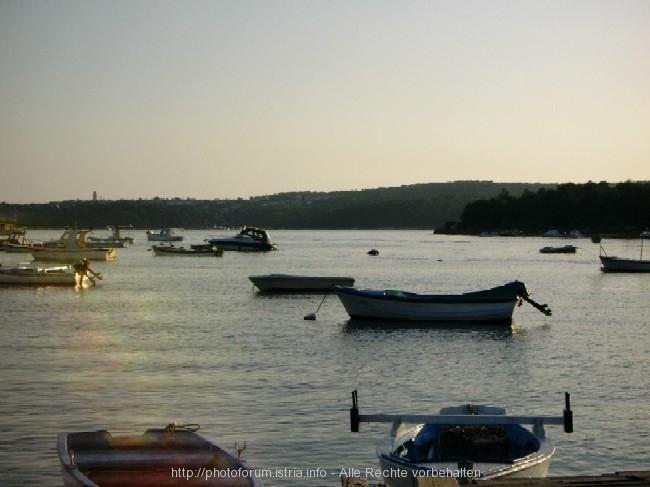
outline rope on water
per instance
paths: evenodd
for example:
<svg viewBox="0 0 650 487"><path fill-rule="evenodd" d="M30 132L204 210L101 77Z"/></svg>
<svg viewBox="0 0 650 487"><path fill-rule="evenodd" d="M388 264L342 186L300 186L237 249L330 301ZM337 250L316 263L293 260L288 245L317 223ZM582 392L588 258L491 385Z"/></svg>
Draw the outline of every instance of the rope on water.
<svg viewBox="0 0 650 487"><path fill-rule="evenodd" d="M326 292L316 310L314 313L310 313L304 317L304 320L315 320L316 316L324 302L328 295L328 293Z"/></svg>

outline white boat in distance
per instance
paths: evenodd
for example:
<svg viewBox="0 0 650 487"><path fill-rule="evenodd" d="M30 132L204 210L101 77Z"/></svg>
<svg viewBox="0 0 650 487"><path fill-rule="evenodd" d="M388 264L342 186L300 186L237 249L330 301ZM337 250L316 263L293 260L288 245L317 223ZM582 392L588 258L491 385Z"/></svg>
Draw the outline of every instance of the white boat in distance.
<svg viewBox="0 0 650 487"><path fill-rule="evenodd" d="M134 238L129 236L122 236L121 229L131 228L133 227L124 227L109 225L107 228L112 231L110 236L101 237L90 235L87 238L87 244L92 247L125 248L134 243Z"/></svg>
<svg viewBox="0 0 650 487"><path fill-rule="evenodd" d="M565 392L565 408L561 416L507 416L505 408L486 405L469 404L441 409L438 415L391 414L359 415L357 391L352 391L353 405L350 411L351 431L358 432L360 422L382 422L393 423L390 435L379 443L376 450L384 480L392 487L413 487L418 477L430 477L435 478L451 476L457 477L459 481L487 480L505 477L544 477L548 474L551 458L555 451L555 443L545 435L544 424L564 425L565 433L573 433L573 420L569 394ZM531 430L521 425L533 425Z"/></svg>
<svg viewBox="0 0 650 487"><path fill-rule="evenodd" d="M30 249L34 247L39 247L43 246L43 241L34 241L26 239L26 230L22 229L10 234L3 242L3 250L8 253L30 253Z"/></svg>
<svg viewBox="0 0 650 487"><path fill-rule="evenodd" d="M337 286L333 288L348 313L352 319L372 319L401 321L482 322L510 322L516 307L523 299L548 316L552 313L546 304L539 305L529 297L529 292L524 282L514 281L509 283L486 290L459 294L420 294L395 290L371 290Z"/></svg>
<svg viewBox="0 0 650 487"><path fill-rule="evenodd" d="M60 261L67 262L78 261L85 258L94 261L105 261L115 259L116 255L114 248L90 248L86 242L86 235L92 230L88 229L69 229L64 231L61 237L57 240L45 241L41 247L31 247L29 250L35 260Z"/></svg>
<svg viewBox="0 0 650 487"><path fill-rule="evenodd" d="M249 280L261 291L325 291L329 290L335 286L353 286L355 279L351 277L312 276L281 274L268 274L266 275L257 275L249 276Z"/></svg>
<svg viewBox="0 0 650 487"><path fill-rule="evenodd" d="M73 287L77 284L74 270L68 265L48 266L40 265L33 261L31 262L22 262L12 266L0 265L0 285L31 286L69 286Z"/></svg>
<svg viewBox="0 0 650 487"><path fill-rule="evenodd" d="M256 227L245 226L239 233L231 237L220 237L211 239L207 242L226 251L255 252L263 252L277 250L277 245L272 242L270 235L267 231Z"/></svg>
<svg viewBox="0 0 650 487"><path fill-rule="evenodd" d="M183 229L179 228L162 228L158 233L154 233L150 230L147 230L146 233L148 241L183 241L183 234L182 236Z"/></svg>
<svg viewBox="0 0 650 487"><path fill-rule="evenodd" d="M57 449L64 486L69 487L124 487L200 485L207 487L224 487L228 486L259 487L261 483L252 470L240 460L196 432L199 425L177 426L173 423L164 428L147 430L143 434L115 435L105 430L82 432L62 433L58 436Z"/></svg>

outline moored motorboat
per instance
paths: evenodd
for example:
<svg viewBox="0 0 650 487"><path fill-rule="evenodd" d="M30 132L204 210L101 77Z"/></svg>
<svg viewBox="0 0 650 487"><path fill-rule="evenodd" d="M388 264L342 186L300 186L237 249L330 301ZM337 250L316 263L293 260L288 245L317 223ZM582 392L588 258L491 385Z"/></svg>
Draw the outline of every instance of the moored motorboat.
<svg viewBox="0 0 650 487"><path fill-rule="evenodd" d="M3 242L1 249L8 253L30 253L30 249L34 247L43 247L43 241L26 240L26 230L22 228L21 230L10 234Z"/></svg>
<svg viewBox="0 0 650 487"><path fill-rule="evenodd" d="M66 229L58 240L45 241L41 247L32 247L29 250L35 260L43 260L69 262L85 259L96 261L105 261L115 259L116 255L114 248L95 248L89 247L86 241L86 235L92 230L88 229Z"/></svg>
<svg viewBox="0 0 650 487"><path fill-rule="evenodd" d="M269 292L274 291L282 292L285 291L326 291L336 286L354 286L355 279L351 277L319 276L292 275L284 274L268 274L266 275L255 275L249 276L249 280L261 291Z"/></svg>
<svg viewBox="0 0 650 487"><path fill-rule="evenodd" d="M110 248L125 248L134 243L134 238L129 236L122 236L121 231L124 228L131 228L129 227L124 227L109 225L107 228L112 231L110 236L100 237L92 235L87 235L87 243L90 247L97 248L107 247Z"/></svg>
<svg viewBox="0 0 650 487"><path fill-rule="evenodd" d="M233 456L197 432L198 425L177 426L173 423L164 428L148 430L141 434L117 435L104 430L83 432L60 433L58 437L57 449L64 486L69 487L140 487L145 486L167 487L185 485L199 485L207 487L224 487L228 486L257 487L262 485L254 471L241 460Z"/></svg>
<svg viewBox="0 0 650 487"><path fill-rule="evenodd" d="M184 247L175 247L173 244L169 246L159 245L152 245L151 250L155 256L205 256L209 257L214 256L218 257L223 255L223 250L217 247L200 245L201 246L193 246L189 249Z"/></svg>
<svg viewBox="0 0 650 487"><path fill-rule="evenodd" d="M601 262L601 271L606 272L633 273L645 273L650 272L650 260L643 259L643 249L644 239L642 234L641 236L640 255L638 259L613 256L607 256L602 244L600 246L600 251L599 258ZM594 243L601 243L601 241L598 235Z"/></svg>
<svg viewBox="0 0 650 487"><path fill-rule="evenodd" d="M406 321L438 321L449 322L453 321L506 322L511 321L516 306L525 300L548 316L552 311L545 305L536 304L529 296L530 294L524 282L514 281L491 289L461 294L423 294L394 290L378 290L336 286L333 289L352 319L372 319Z"/></svg>
<svg viewBox="0 0 650 487"><path fill-rule="evenodd" d="M605 256L601 255L599 256L601 263L601 270L604 272L638 273L650 272L650 260L636 259L611 256Z"/></svg>
<svg viewBox="0 0 650 487"><path fill-rule="evenodd" d="M74 271L69 265L47 266L38 264L33 262L21 262L11 266L0 265L0 285L31 286L74 286L77 284Z"/></svg>
<svg viewBox="0 0 650 487"><path fill-rule="evenodd" d="M151 230L147 230L146 233L148 241L183 241L183 234L182 236L183 229L179 228L163 228L157 233L152 232Z"/></svg>
<svg viewBox="0 0 650 487"><path fill-rule="evenodd" d="M360 422L381 422L392 423L391 435L380 442L376 450L384 480L393 487L413 487L419 477L456 477L465 481L474 480L487 480L505 477L546 477L555 449L555 443L545 435L544 425L563 424L565 433L573 433L573 420L569 394L565 393L565 408L561 416L507 416L505 408L486 405L469 404L441 409L439 415L390 414L360 415L356 390L352 394L353 405L350 411L351 431L358 432ZM533 425L530 429L522 425Z"/></svg>
<svg viewBox="0 0 650 487"><path fill-rule="evenodd" d="M265 230L255 227L245 226L239 233L231 237L221 237L210 239L208 243L228 251L255 252L261 252L277 250L277 245L272 241L269 233Z"/></svg>

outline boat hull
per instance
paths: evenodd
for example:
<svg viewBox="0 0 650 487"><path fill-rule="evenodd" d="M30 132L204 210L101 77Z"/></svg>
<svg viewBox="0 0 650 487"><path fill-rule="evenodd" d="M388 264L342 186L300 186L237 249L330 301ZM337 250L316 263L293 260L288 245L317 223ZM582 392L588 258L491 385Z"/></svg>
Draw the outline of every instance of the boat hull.
<svg viewBox="0 0 650 487"><path fill-rule="evenodd" d="M411 465L398 462L391 460L390 456L378 451L379 464L382 472L389 474L384 480L392 487L412 487L416 485L415 480L419 477L428 477L439 478L451 476L456 476L458 480L463 479L480 481L501 478L530 478L547 477L550 466L551 458L555 448L551 446L551 449L539 454L511 463L492 463L434 462Z"/></svg>
<svg viewBox="0 0 650 487"><path fill-rule="evenodd" d="M115 259L116 255L115 250L111 248L102 248L100 249L86 248L76 250L60 249L38 248L31 248L30 252L35 260L65 262L73 262L81 260L85 258L91 261L107 261Z"/></svg>
<svg viewBox="0 0 650 487"><path fill-rule="evenodd" d="M191 257L209 257L222 256L223 252L219 249L216 248L212 249L187 249L182 247L178 248L172 247L152 246L151 249L155 256Z"/></svg>
<svg viewBox="0 0 650 487"><path fill-rule="evenodd" d="M147 237L148 241L153 241L172 242L181 241L183 240L183 236L173 236L163 235L149 234Z"/></svg>
<svg viewBox="0 0 650 487"><path fill-rule="evenodd" d="M249 276L249 280L261 291L271 292L272 291L326 291L336 286L353 286L355 279L351 277L313 276L287 275L285 274L271 274L263 275Z"/></svg>
<svg viewBox="0 0 650 487"><path fill-rule="evenodd" d="M602 265L601 270L605 272L614 272L639 273L650 272L650 260L631 259L612 256L600 256L601 263Z"/></svg>
<svg viewBox="0 0 650 487"><path fill-rule="evenodd" d="M10 253L20 253L27 254L31 253L32 249L36 248L40 248L44 245L40 244L23 244L5 243L4 248L5 252Z"/></svg>
<svg viewBox="0 0 650 487"><path fill-rule="evenodd" d="M559 247L544 247L540 249L540 253L549 253L553 254L562 253L576 253L578 249L578 248L572 245L565 245L567 246Z"/></svg>
<svg viewBox="0 0 650 487"><path fill-rule="evenodd" d="M266 252L278 249L274 244L266 242L233 238L218 238L216 239L211 239L209 243L226 251L253 252Z"/></svg>
<svg viewBox="0 0 650 487"><path fill-rule="evenodd" d="M335 287L334 290L352 319L369 319L411 321L466 322L511 322L515 309L521 297L514 293L496 294L502 287L483 292L487 295L471 299L466 297L474 293L464 295L430 296L428 301L426 295L419 295L397 291L361 290L343 287ZM493 297L489 297L487 293L494 291Z"/></svg>
<svg viewBox="0 0 650 487"><path fill-rule="evenodd" d="M129 246L129 242L125 240L117 240L91 239L89 238L86 242L86 246L93 248L126 248Z"/></svg>
<svg viewBox="0 0 650 487"><path fill-rule="evenodd" d="M0 285L27 286L70 286L72 287L76 285L76 277L74 271L67 266L43 267L32 265L20 265L12 268L4 268L0 267Z"/></svg>

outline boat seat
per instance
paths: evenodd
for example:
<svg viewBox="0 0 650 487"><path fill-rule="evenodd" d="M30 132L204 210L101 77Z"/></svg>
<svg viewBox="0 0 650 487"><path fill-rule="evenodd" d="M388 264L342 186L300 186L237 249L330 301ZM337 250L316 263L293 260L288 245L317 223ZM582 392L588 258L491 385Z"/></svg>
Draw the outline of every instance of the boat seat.
<svg viewBox="0 0 650 487"><path fill-rule="evenodd" d="M96 432L83 432L70 434L67 439L67 449L76 451L97 450L102 450L110 448L111 436L107 431L98 431Z"/></svg>

